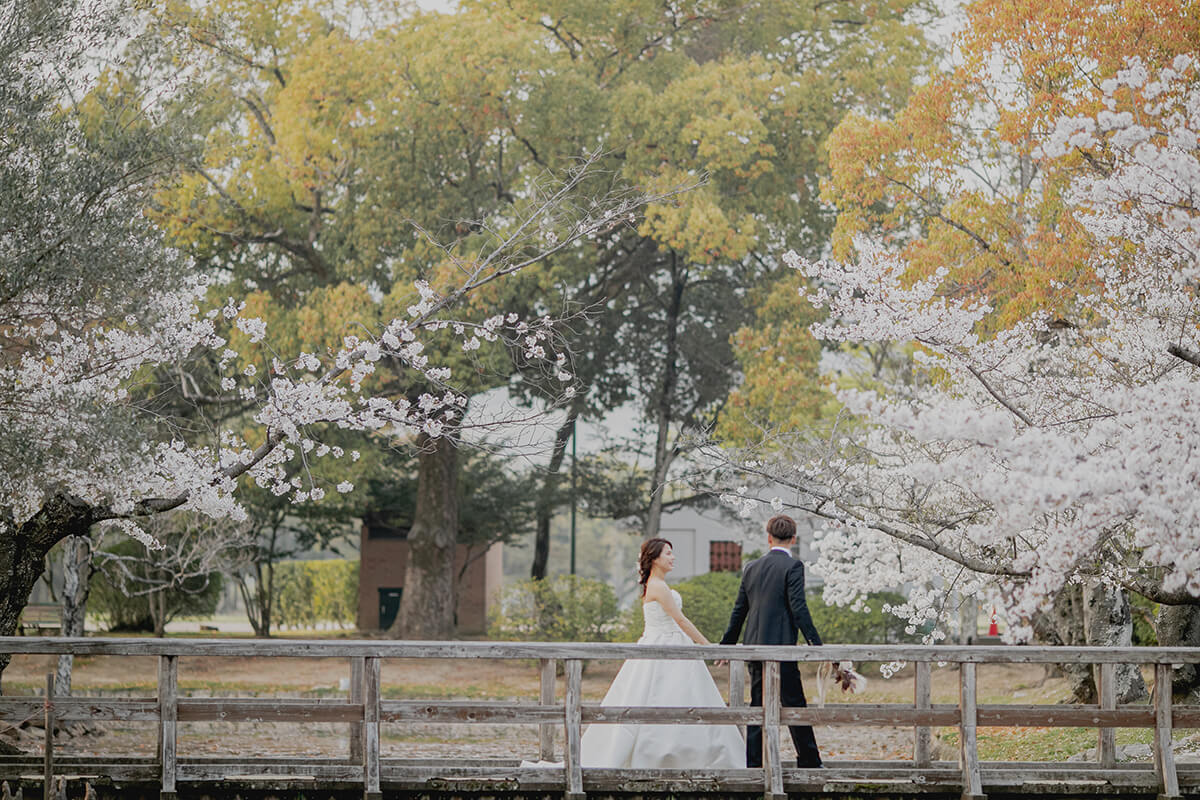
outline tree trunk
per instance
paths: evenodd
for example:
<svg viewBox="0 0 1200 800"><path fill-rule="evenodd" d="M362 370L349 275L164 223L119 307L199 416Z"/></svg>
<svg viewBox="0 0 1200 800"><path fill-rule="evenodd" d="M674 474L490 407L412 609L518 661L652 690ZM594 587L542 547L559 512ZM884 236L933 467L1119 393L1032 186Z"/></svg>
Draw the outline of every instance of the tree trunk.
<svg viewBox="0 0 1200 800"><path fill-rule="evenodd" d="M16 524L11 513L6 508L0 508L0 635L8 636L16 633L21 613L36 582L44 571L46 555L55 544L69 536L86 536L93 521L93 509L84 502L62 495L56 495L48 500L36 514L20 526ZM0 654L0 677L11 659L11 654Z"/></svg>
<svg viewBox="0 0 1200 800"><path fill-rule="evenodd" d="M90 538L86 536L70 536L64 543L63 561L64 573L64 588L62 600L61 635L71 637L80 637L84 635L86 607L91 569L92 548ZM73 655L65 654L58 657L55 686L57 696L70 696L73 665Z"/></svg>
<svg viewBox="0 0 1200 800"><path fill-rule="evenodd" d="M1050 645L1083 646L1087 641L1083 589L1077 585L1067 585L1055 595L1048 613L1048 624L1040 629L1041 634ZM1084 664L1059 664L1059 668L1068 680L1073 702L1082 703L1097 703L1097 690L1091 666Z"/></svg>
<svg viewBox="0 0 1200 800"><path fill-rule="evenodd" d="M1200 646L1200 605L1167 605L1160 605L1155 621L1155 630L1159 646L1182 646L1195 647ZM1173 668L1173 695L1179 696L1187 704L1200 703L1200 670L1196 664L1182 664Z"/></svg>
<svg viewBox="0 0 1200 800"><path fill-rule="evenodd" d="M551 523L555 508L554 499L561 480L561 467L564 460L567 445L574 432L579 410L574 404L570 409L566 421L557 430L553 449L544 483L538 500L533 562L531 568L531 578L540 580L546 578L550 543L550 533Z"/></svg>
<svg viewBox="0 0 1200 800"><path fill-rule="evenodd" d="M668 470L675 455L674 449L670 447L670 427L673 420L675 393L678 382L678 353L677 340L683 293L686 285L686 271L679 270L676 255L672 253L672 285L664 332L664 356L662 377L655 416L657 430L650 500L643 527L643 538L656 537L659 532Z"/></svg>
<svg viewBox="0 0 1200 800"><path fill-rule="evenodd" d="M248 618L256 637L269 638L271 634L274 590L273 578L279 529L283 521L283 517L276 517L269 523L270 529L269 545L266 550L267 558L263 559L259 549L259 556L253 563L255 573L253 592L244 575L239 574L235 576Z"/></svg>
<svg viewBox="0 0 1200 800"><path fill-rule="evenodd" d="M1132 647L1132 616L1128 596L1119 586L1102 584L1098 581L1093 581L1083 588L1085 633L1087 645L1109 647ZM1118 703L1131 703L1141 701L1149 695L1138 665L1117 664L1114 670L1114 679Z"/></svg>
<svg viewBox="0 0 1200 800"><path fill-rule="evenodd" d="M153 624L153 635L160 638L165 636L165 625L167 621L167 598L168 588L164 587L150 593L148 597L148 603Z"/></svg>
<svg viewBox="0 0 1200 800"><path fill-rule="evenodd" d="M413 523L408 536L409 553L399 612L389 632L393 638L426 640L450 639L454 632L454 602L456 583L454 565L458 527L458 456L456 444L448 437L433 438L423 433L418 438L419 457L417 497Z"/></svg>

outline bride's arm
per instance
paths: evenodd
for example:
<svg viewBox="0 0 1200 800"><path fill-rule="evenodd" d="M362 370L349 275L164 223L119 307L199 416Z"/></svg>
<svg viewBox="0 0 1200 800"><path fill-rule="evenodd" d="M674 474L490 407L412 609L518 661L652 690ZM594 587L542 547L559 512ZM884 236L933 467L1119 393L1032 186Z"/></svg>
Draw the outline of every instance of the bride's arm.
<svg viewBox="0 0 1200 800"><path fill-rule="evenodd" d="M647 585L646 601L654 600L658 601L664 610L695 643L703 645L712 644L683 613L666 584L657 585Z"/></svg>

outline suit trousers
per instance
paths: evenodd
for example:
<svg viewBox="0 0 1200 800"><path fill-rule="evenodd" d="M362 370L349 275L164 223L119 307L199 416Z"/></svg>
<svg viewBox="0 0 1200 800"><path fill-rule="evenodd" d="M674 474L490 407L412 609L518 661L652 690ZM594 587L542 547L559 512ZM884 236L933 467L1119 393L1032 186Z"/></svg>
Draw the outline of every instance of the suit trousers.
<svg viewBox="0 0 1200 800"><path fill-rule="evenodd" d="M780 662L780 697L782 707L807 707L797 662ZM819 767L822 763L812 726L788 726L796 750L798 767ZM762 767L762 726L747 726L747 767ZM763 667L761 662L749 662L751 678L751 706L762 707L762 683Z"/></svg>

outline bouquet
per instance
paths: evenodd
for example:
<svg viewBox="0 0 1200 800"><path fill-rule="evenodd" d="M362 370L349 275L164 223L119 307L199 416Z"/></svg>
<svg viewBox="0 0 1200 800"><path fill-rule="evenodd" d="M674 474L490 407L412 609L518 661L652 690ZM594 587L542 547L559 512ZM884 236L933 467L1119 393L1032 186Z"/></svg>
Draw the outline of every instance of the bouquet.
<svg viewBox="0 0 1200 800"><path fill-rule="evenodd" d="M819 707L824 705L827 688L830 684L842 687L842 691L856 694L864 691L867 685L867 679L859 673L853 669L853 664L849 660L833 663L826 662L820 665L817 672L817 703Z"/></svg>

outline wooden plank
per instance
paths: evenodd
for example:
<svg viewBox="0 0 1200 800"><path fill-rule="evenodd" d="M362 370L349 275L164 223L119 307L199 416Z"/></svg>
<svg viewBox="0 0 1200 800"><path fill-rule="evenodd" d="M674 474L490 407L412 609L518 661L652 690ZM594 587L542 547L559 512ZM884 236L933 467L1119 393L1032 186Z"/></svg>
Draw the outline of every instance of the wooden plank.
<svg viewBox="0 0 1200 800"><path fill-rule="evenodd" d="M1154 758L1160 791L1160 798L1180 798L1180 790L1173 752L1172 731L1173 726L1172 715L1172 666L1168 664L1157 664L1155 669L1154 700L1155 717Z"/></svg>
<svg viewBox="0 0 1200 800"><path fill-rule="evenodd" d="M1115 672L1115 665L1109 664L1101 664L1098 668L1098 683L1099 705L1102 710L1116 710ZM1115 765L1115 729L1111 727L1101 727L1098 734L1097 753L1097 762L1108 769Z"/></svg>
<svg viewBox="0 0 1200 800"><path fill-rule="evenodd" d="M781 700L780 693L780 667L778 661L770 661L763 664L763 748L763 760L764 800L786 800L782 776L780 737Z"/></svg>
<svg viewBox="0 0 1200 800"><path fill-rule="evenodd" d="M67 722L85 720L108 721L158 721L158 700L149 698L123 699L64 697L56 697L54 701L56 721ZM0 697L0 721L18 723L40 714L43 710L44 700L28 697Z"/></svg>
<svg viewBox="0 0 1200 800"><path fill-rule="evenodd" d="M557 662L553 659L542 658L540 662L540 687L539 702L542 707L554 706ZM553 722L546 722L539 725L539 759L548 762L554 761L554 736L555 726Z"/></svg>
<svg viewBox="0 0 1200 800"><path fill-rule="evenodd" d="M746 707L745 687L746 679L746 667L744 661L729 660L729 708L740 709ZM746 723L739 723L738 728L744 740L746 734Z"/></svg>
<svg viewBox="0 0 1200 800"><path fill-rule="evenodd" d="M177 657L173 655L163 655L159 657L158 684L160 745L161 781L160 800L172 800L176 795L177 765L177 714L178 692L178 670Z"/></svg>
<svg viewBox="0 0 1200 800"><path fill-rule="evenodd" d="M352 657L350 661L351 671L349 689L349 703L361 706L363 702L363 690L365 663L363 657ZM362 727L363 717L360 709L360 717L349 724L348 751L349 761L353 764L363 764L363 754Z"/></svg>
<svg viewBox="0 0 1200 800"><path fill-rule="evenodd" d="M934 768L918 770L904 763L828 761L824 770L783 769L784 788L847 794L857 788L858 796L918 794L929 790L944 795L949 787L961 786L962 772L951 762L937 762ZM564 770L520 768L514 763L463 766L462 761L442 760L388 759L383 761L383 779L393 790L410 789L445 792L511 792L517 787L565 790ZM1006 788L1020 794L1071 795L1072 786L1089 795L1120 794L1104 786L1154 790L1158 779L1148 763L1101 770L1093 761L1086 770L1072 764L989 763L981 769L984 787ZM303 780L316 778L351 785L360 783L361 777L352 765L330 759L302 759L288 758L238 759L210 757L179 760L179 781L204 781L252 781L259 789L303 786ZM761 770L624 770L588 769L585 785L589 790L640 789L665 794L672 792L720 794L722 789L742 793L762 790ZM147 759L138 765L106 763L103 759L91 759L100 770L74 766L58 769L72 776L111 775L120 780L155 781L156 769ZM22 772L9 772L0 761L0 777L37 775L40 764L37 758L25 758L29 768ZM1193 780L1200 779L1200 771L1191 770ZM870 787L853 787L852 783L869 783ZM897 784L889 793L886 782Z"/></svg>
<svg viewBox="0 0 1200 800"><path fill-rule="evenodd" d="M1172 722L1174 728L1179 729L1200 728L1200 706L1190 705L1192 706L1173 706L1172 711Z"/></svg>
<svg viewBox="0 0 1200 800"><path fill-rule="evenodd" d="M567 659L565 663L566 682L564 703L565 739L566 800L583 800L584 794L582 777L581 750L582 727L581 722L582 672L582 661L578 659Z"/></svg>
<svg viewBox="0 0 1200 800"><path fill-rule="evenodd" d="M978 756L976 734L977 699L976 694L976 664L963 662L960 666L960 696L959 703L961 712L960 733L960 760L963 772L963 800L984 799Z"/></svg>
<svg viewBox="0 0 1200 800"><path fill-rule="evenodd" d="M928 710L914 708L906 704L857 704L851 703L816 707L788 707L781 711L781 723L786 725L797 724L832 724L905 726L924 725L956 725L961 721L957 706L939 704Z"/></svg>
<svg viewBox="0 0 1200 800"><path fill-rule="evenodd" d="M1105 711L1094 705L1083 706L1057 705L990 705L977 707L977 725L987 727L1149 727L1153 726L1153 713L1149 708L1132 706Z"/></svg>
<svg viewBox="0 0 1200 800"><path fill-rule="evenodd" d="M187 698L178 700L177 707L178 720L187 722L206 721L245 722L306 722L359 723L363 720L364 704L353 704L340 699L308 698L301 699L289 698Z"/></svg>
<svg viewBox="0 0 1200 800"><path fill-rule="evenodd" d="M914 686L914 709L920 711L927 711L932 709L931 679L931 663L924 661L915 663ZM932 739L930 725L915 725L914 730L914 752L913 761L915 766L923 768L930 764Z"/></svg>
<svg viewBox="0 0 1200 800"><path fill-rule="evenodd" d="M758 724L761 720L761 710L756 708L702 707L663 706L627 707L588 705L582 707L582 720L587 723L616 724L632 723L695 724L716 725L747 724Z"/></svg>
<svg viewBox="0 0 1200 800"><path fill-rule="evenodd" d="M368 657L364 661L363 679L363 775L365 800L381 800L380 748L381 665L380 658Z"/></svg>
<svg viewBox="0 0 1200 800"><path fill-rule="evenodd" d="M306 777L340 781L356 784L362 781L363 769L361 765L345 763L339 764L264 764L231 761L223 763L203 764L181 763L179 767L179 781L222 781L253 776L277 776L288 778Z"/></svg>
<svg viewBox="0 0 1200 800"><path fill-rule="evenodd" d="M54 706L55 673L47 673L44 701L44 718L43 787L43 800L53 800L53 758L55 721Z"/></svg>
<svg viewBox="0 0 1200 800"><path fill-rule="evenodd" d="M563 715L562 705L541 705L530 703L513 703L501 701L440 701L384 701L381 708L381 720L388 722L423 722L466 723L485 722L509 724L547 724L551 726L562 723Z"/></svg>
<svg viewBox="0 0 1200 800"><path fill-rule="evenodd" d="M334 698L180 698L177 703L177 720L186 722L203 721L312 721L362 723L362 705ZM977 708L977 726L1048 727L1154 727L1154 710L1146 706L1124 705L1106 711L1098 705L1005 705L982 705ZM382 701L381 722L487 722L521 724L561 724L561 706L495 701ZM936 726L957 725L960 720L957 705L933 704L927 710L900 704L843 703L811 708L788 708L781 710L781 724L927 725ZM581 709L583 723L601 723L758 724L760 711L748 707L728 708L612 707L588 704ZM58 721L98 720L157 721L159 701L145 698L55 698L55 714ZM0 721L20 722L43 712L43 700L35 697L0 697ZM1173 707L1173 723L1176 728L1200 727L1200 706Z"/></svg>
<svg viewBox="0 0 1200 800"><path fill-rule="evenodd" d="M717 660L729 658L729 647L718 645L644 645L605 643L429 642L362 640L270 640L43 637L0 637L0 653L17 654L131 655L321 657L538 659L547 658L605 659L662 659ZM946 661L962 663L1121 663L1144 664L1200 663L1200 648L1178 647L1146 648L918 645L825 645L818 647L753 645L739 647L738 657L745 661L781 660L811 662L841 660L864 661Z"/></svg>

